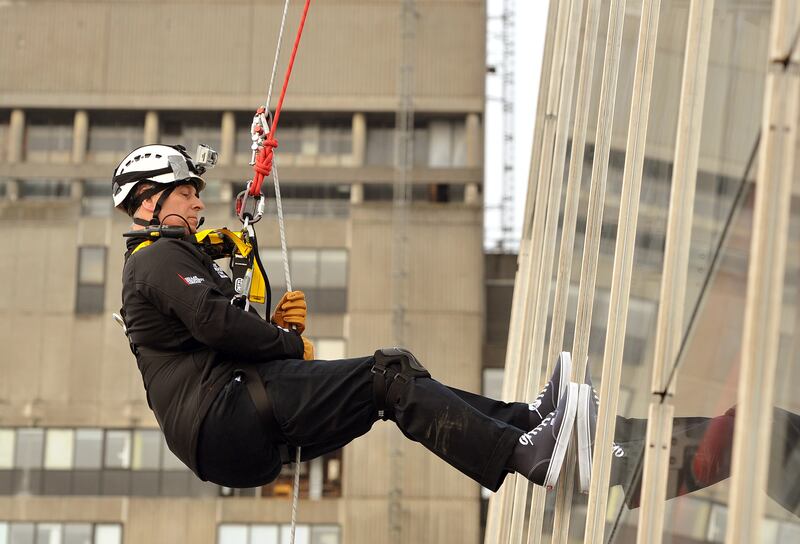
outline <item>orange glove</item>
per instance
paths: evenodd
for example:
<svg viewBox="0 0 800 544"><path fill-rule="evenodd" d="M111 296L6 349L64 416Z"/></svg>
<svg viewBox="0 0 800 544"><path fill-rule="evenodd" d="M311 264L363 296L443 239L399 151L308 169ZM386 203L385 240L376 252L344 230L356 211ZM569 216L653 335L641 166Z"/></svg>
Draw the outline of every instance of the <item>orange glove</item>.
<svg viewBox="0 0 800 544"><path fill-rule="evenodd" d="M301 291L292 291L284 294L278 304L272 317L272 322L281 327L288 329L294 327L297 332L301 334L304 332L307 307L305 300L305 294Z"/></svg>
<svg viewBox="0 0 800 544"><path fill-rule="evenodd" d="M314 348L313 343L306 338L301 336L302 341L304 346L303 359L306 360L314 360Z"/></svg>

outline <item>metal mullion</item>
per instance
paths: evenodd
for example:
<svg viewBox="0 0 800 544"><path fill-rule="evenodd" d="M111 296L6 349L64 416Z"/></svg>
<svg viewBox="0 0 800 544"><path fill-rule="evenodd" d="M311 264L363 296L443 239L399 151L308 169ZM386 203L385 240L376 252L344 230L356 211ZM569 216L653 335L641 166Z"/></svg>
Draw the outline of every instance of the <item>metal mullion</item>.
<svg viewBox="0 0 800 544"><path fill-rule="evenodd" d="M607 331L595 444L584 542L590 543L603 542L611 463L611 446L614 435L626 326L643 166L658 28L660 0L644 0L641 14L625 162L623 177L614 264L612 274Z"/></svg>
<svg viewBox="0 0 800 544"><path fill-rule="evenodd" d="M696 184L713 16L714 0L693 0L690 5L679 113L667 229L664 263L655 344L650 402L643 476L641 509L637 542L649 544L658 544L662 541L666 490L670 456L676 375L673 371L683 334L684 312Z"/></svg>
<svg viewBox="0 0 800 544"><path fill-rule="evenodd" d="M767 77L761 130L763 138L757 180L745 312L745 317L734 442L726 544L755 542L761 538L760 530L765 508L764 486L767 479L775 376L778 354L792 181L797 140L798 102L800 95L800 81L795 33L800 21L800 7L795 0L776 0L772 15L769 66Z"/></svg>
<svg viewBox="0 0 800 544"><path fill-rule="evenodd" d="M532 235L534 210L545 207L536 205L535 198L543 202L542 190L545 183L540 183L541 174L536 168L542 156L550 155L543 150L552 146L554 119L549 114L548 103L551 96L557 96L560 91L560 73L563 54L563 37L564 15L557 0L551 0L548 15L547 33L540 82L536 131L534 135L526 208L525 225L522 232L512 307L516 307L516 321L512 321L507 344L503 392L504 398L520 399L524 391L525 377L523 361L527 360L524 356L530 336L527 325L527 317L530 311L530 280L534 270L534 263L538 262L538 251L533 251L534 239ZM486 544L504 543L508 541L517 477L513 476L490 501L485 540Z"/></svg>
<svg viewBox="0 0 800 544"><path fill-rule="evenodd" d="M532 398L539 392L541 371L543 366L544 346L547 318L552 282L552 272L555 255L557 231L563 185L564 167L571 124L570 114L574 96L576 70L579 44L581 36L583 9L586 0L571 0L570 5L562 78L562 86L559 98L557 126L550 173L548 198L543 235L541 239L542 248L538 282L535 293L531 354L529 361L526 398ZM532 490L531 504L528 513L529 523L527 542L540 541L545 503L545 493L543 488L536 486ZM545 367L550 371L554 365L554 360L546 361Z"/></svg>
<svg viewBox="0 0 800 544"><path fill-rule="evenodd" d="M542 142L546 111L548 93L547 91L553 78L552 65L554 61L554 55L558 9L557 0L550 0L542 65L540 75L538 94L529 172L529 181L526 194L526 204L524 213L522 234L523 238L531 230L534 211L537 180L533 174L542 157Z"/></svg>
<svg viewBox="0 0 800 544"><path fill-rule="evenodd" d="M599 253L601 227L606 188L615 104L615 93L618 79L626 0L611 0L609 11L608 28L604 57L602 80L595 140L595 149L590 188L578 298L578 304L573 346L573 376L582 376L586 368L594 291ZM568 534L569 511L563 507L565 498L557 498L556 518L554 522L553 543L558 538L566 538ZM565 488L569 491L570 485Z"/></svg>
<svg viewBox="0 0 800 544"><path fill-rule="evenodd" d="M532 335L529 327L537 298L538 278L541 272L541 259L543 232L549 192L549 185L559 112L558 108L564 71L566 31L570 11L567 3L559 2L554 42L554 50L549 81L549 86L542 133L541 154L541 161L539 165L531 165L531 179L536 171L537 178L535 203L532 210L533 218L531 224L531 263L529 269L529 286L525 298L525 305L523 321L525 325L520 353L520 362L516 393L516 399L526 397L529 386L530 372L526 371L530 363L530 355L532 347ZM518 474L513 477L513 493L509 492L508 505L503 530L508 530L508 541L514 542L521 541L526 511L528 480L523 476Z"/></svg>
<svg viewBox="0 0 800 544"><path fill-rule="evenodd" d="M586 138L599 25L601 0L588 0L579 81L577 91L576 111L573 129L572 148L564 209L563 223L555 290L555 297L551 323L550 341L547 360L550 367L562 348L565 327L578 212L585 154ZM552 543L567 543L573 491L573 480L576 456L575 458L574 443L569 446L556 497L555 516L552 537ZM577 382L585 370L585 361L573 367L572 380Z"/></svg>

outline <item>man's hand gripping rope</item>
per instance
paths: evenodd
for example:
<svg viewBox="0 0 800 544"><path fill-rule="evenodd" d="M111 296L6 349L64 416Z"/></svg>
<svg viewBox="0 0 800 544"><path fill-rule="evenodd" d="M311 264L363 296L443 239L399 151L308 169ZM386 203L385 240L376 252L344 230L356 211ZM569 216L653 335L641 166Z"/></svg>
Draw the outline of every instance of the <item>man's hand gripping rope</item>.
<svg viewBox="0 0 800 544"><path fill-rule="evenodd" d="M305 321L307 313L307 306L304 293L298 290L286 292L278 303L270 320L276 325L286 329L292 328L300 334L304 345L303 360L314 360L314 348L312 343L306 338L301 335L305 329Z"/></svg>

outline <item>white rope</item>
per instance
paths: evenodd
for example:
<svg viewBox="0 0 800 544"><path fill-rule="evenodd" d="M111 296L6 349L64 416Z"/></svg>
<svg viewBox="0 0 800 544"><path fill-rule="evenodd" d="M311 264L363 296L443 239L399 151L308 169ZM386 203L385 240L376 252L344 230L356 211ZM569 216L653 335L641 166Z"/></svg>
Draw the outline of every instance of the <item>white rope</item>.
<svg viewBox="0 0 800 544"><path fill-rule="evenodd" d="M281 245L281 249L287 292L292 290L285 231L277 165L277 157L273 155L273 177L275 190L276 204ZM267 116L271 119L270 104L279 57L289 4L289 0L285 0L274 60L268 90L268 95L264 107L265 113L261 114L262 127L268 130ZM297 507L299 499L299 488L301 449L297 447L296 451L291 520L290 544L295 544Z"/></svg>
<svg viewBox="0 0 800 544"><path fill-rule="evenodd" d="M265 112L270 112L270 103L273 90L274 82L282 44L282 39L290 0L285 0L283 12L278 37L276 49L268 90L267 100L264 105ZM266 128L267 126L265 115L262 112L261 116L262 126Z"/></svg>
<svg viewBox="0 0 800 544"><path fill-rule="evenodd" d="M292 285L289 266L288 251L285 232L285 228L278 174L276 160L276 156L273 159L273 177L275 193L276 207L278 218L278 222L282 257L287 291L292 291Z"/></svg>

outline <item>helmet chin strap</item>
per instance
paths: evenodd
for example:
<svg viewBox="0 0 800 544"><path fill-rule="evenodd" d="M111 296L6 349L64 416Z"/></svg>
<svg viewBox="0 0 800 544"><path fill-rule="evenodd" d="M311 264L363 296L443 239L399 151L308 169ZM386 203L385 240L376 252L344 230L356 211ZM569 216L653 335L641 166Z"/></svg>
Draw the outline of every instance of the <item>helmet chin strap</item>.
<svg viewBox="0 0 800 544"><path fill-rule="evenodd" d="M146 227L153 226L161 226L161 221L159 217L162 207L166 200L170 195L181 183L176 183L163 190L154 207L152 217L149 221L141 218L133 217L133 223L137 225ZM199 227L204 223L205 219L204 217L199 217L197 227ZM146 194L144 198L148 198L160 188L155 187L151 190L152 194ZM185 223L189 225L187 219L175 214L182 218Z"/></svg>
<svg viewBox="0 0 800 544"><path fill-rule="evenodd" d="M163 191L156 204L154 208L152 217L149 223L150 226L159 226L161 222L158 216L164 203L169 196L175 189L178 185L172 185Z"/></svg>

